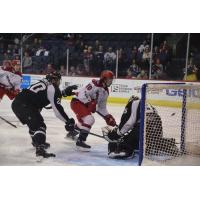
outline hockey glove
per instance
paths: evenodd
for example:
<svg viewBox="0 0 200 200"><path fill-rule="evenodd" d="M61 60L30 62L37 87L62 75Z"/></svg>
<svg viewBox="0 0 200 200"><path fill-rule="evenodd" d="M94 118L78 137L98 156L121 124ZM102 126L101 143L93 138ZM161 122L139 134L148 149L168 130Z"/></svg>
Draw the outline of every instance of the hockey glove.
<svg viewBox="0 0 200 200"><path fill-rule="evenodd" d="M9 90L8 95L11 100L12 100L19 94L20 90L19 89L15 90L11 90L13 89Z"/></svg>
<svg viewBox="0 0 200 200"><path fill-rule="evenodd" d="M114 127L116 124L116 122L114 118L111 114L109 114L105 116L105 120L108 126L109 125Z"/></svg>
<svg viewBox="0 0 200 200"><path fill-rule="evenodd" d="M65 127L66 131L73 131L74 129L75 124L75 120L72 118L68 118L70 119L66 122Z"/></svg>
<svg viewBox="0 0 200 200"><path fill-rule="evenodd" d="M73 91L74 90L75 90L79 87L76 85L71 85L73 86L69 86L65 88L62 92L62 96L64 97L71 96L75 94Z"/></svg>
<svg viewBox="0 0 200 200"><path fill-rule="evenodd" d="M103 127L102 130L103 135L105 139L109 142L117 142L121 139L119 138L122 138L122 135L118 134L118 128L114 128L112 131L109 127Z"/></svg>

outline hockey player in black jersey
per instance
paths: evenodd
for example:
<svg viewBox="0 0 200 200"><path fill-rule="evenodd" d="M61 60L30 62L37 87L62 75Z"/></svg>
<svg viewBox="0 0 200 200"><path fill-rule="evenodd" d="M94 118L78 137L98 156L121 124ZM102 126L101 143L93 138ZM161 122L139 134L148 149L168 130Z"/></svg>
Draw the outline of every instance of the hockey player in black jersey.
<svg viewBox="0 0 200 200"><path fill-rule="evenodd" d="M51 157L55 157L55 154L46 152L46 149L51 146L46 141L46 126L43 118L41 114L41 110L50 104L57 118L61 119L65 123L65 127L67 131L74 129L75 122L73 118L69 118L65 112L61 104L61 96L68 96L73 95L72 89L77 89L77 86L70 86L61 92L59 88L61 77L60 73L55 71L46 75L46 78L41 80L37 83L33 84L28 88L23 90L17 95L12 104L12 109L15 114L22 124L26 124L29 129L29 133L31 136L33 145L36 149L36 156L41 156L45 158Z"/></svg>
<svg viewBox="0 0 200 200"><path fill-rule="evenodd" d="M112 130L108 127L101 128L105 138L109 141L108 148L108 153L111 158L119 158L117 159L132 158L134 155L135 151L139 149L139 141L140 119L140 100L137 96L132 96L129 100L121 117L120 125ZM145 151L146 155L152 153L152 147L159 143L159 147L157 147L156 151L162 151L163 149L168 151L167 153L171 154L178 153L178 150L176 146L174 138L164 138L163 135L162 121L159 115L154 107L149 104L147 108L146 119L146 147Z"/></svg>

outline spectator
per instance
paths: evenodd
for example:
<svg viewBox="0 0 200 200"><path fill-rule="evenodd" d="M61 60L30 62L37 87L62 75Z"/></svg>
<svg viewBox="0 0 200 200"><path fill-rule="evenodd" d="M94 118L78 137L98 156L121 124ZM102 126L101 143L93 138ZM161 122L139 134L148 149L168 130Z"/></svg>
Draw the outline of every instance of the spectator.
<svg viewBox="0 0 200 200"><path fill-rule="evenodd" d="M49 51L47 50L42 46L40 46L38 50L37 50L35 55L38 56L48 56L49 55Z"/></svg>
<svg viewBox="0 0 200 200"><path fill-rule="evenodd" d="M12 58L13 52L13 45L9 44L8 45L7 52Z"/></svg>
<svg viewBox="0 0 200 200"><path fill-rule="evenodd" d="M77 69L73 66L71 66L69 71L68 76L72 76L72 77L77 75L76 70Z"/></svg>
<svg viewBox="0 0 200 200"><path fill-rule="evenodd" d="M129 68L128 70L131 71L131 75L133 78L137 78L137 77L141 70L136 63L137 62L133 59L132 63Z"/></svg>
<svg viewBox="0 0 200 200"><path fill-rule="evenodd" d="M77 40L75 44L74 50L75 51L73 52L78 54L79 57L82 52L83 52L84 48L84 42L79 40Z"/></svg>
<svg viewBox="0 0 200 200"><path fill-rule="evenodd" d="M152 79L164 79L164 75L163 66L160 62L160 60L161 59L157 58L155 63L152 67L151 76Z"/></svg>
<svg viewBox="0 0 200 200"><path fill-rule="evenodd" d="M11 58L11 56L6 52L4 52L3 56L3 60L10 60Z"/></svg>
<svg viewBox="0 0 200 200"><path fill-rule="evenodd" d="M100 44L99 40L96 40L95 43L93 50L94 48L94 52L99 51L99 48Z"/></svg>
<svg viewBox="0 0 200 200"><path fill-rule="evenodd" d="M137 55L138 51L137 50L137 46L134 46L131 52L130 58L131 62L132 60L136 60L137 59Z"/></svg>
<svg viewBox="0 0 200 200"><path fill-rule="evenodd" d="M19 55L15 55L14 58L16 60L20 60L20 56Z"/></svg>
<svg viewBox="0 0 200 200"><path fill-rule="evenodd" d="M13 55L15 56L16 55L20 55L20 52L21 54L19 47L18 49L18 45L14 45L13 50Z"/></svg>
<svg viewBox="0 0 200 200"><path fill-rule="evenodd" d="M26 53L25 51L23 59L22 64L23 73L31 73L33 71L32 66L32 59L29 55L27 51Z"/></svg>
<svg viewBox="0 0 200 200"><path fill-rule="evenodd" d="M153 60L155 63L156 59L160 58L159 57L159 53L160 54L158 46L155 46L153 50Z"/></svg>
<svg viewBox="0 0 200 200"><path fill-rule="evenodd" d="M51 63L50 63L46 65L48 66L47 67L45 73L46 74L50 73L54 71L55 71L55 69Z"/></svg>
<svg viewBox="0 0 200 200"><path fill-rule="evenodd" d="M90 69L89 65L86 65L85 68L84 72L84 76L93 76L93 73Z"/></svg>
<svg viewBox="0 0 200 200"><path fill-rule="evenodd" d="M132 72L131 68L129 68L127 69L127 73L126 77L127 79L131 79L132 77Z"/></svg>
<svg viewBox="0 0 200 200"><path fill-rule="evenodd" d="M142 58L144 60L142 61L146 61L149 62L150 60L151 53L148 45L146 46L145 46Z"/></svg>
<svg viewBox="0 0 200 200"><path fill-rule="evenodd" d="M160 49L160 51L159 58L161 63L164 67L164 70L167 63L169 60L169 55L168 50L162 49Z"/></svg>
<svg viewBox="0 0 200 200"><path fill-rule="evenodd" d="M98 50L96 52L95 50L94 57L94 71L96 76L99 76L100 74L104 69L103 63L104 59L104 56L103 47L104 46L100 45Z"/></svg>
<svg viewBox="0 0 200 200"><path fill-rule="evenodd" d="M36 38L34 38L34 41L32 45L30 46L32 46L31 53L32 51L34 55L35 55L40 46L38 42L38 39Z"/></svg>
<svg viewBox="0 0 200 200"><path fill-rule="evenodd" d="M162 44L161 42L160 49L164 51L166 50L169 50L169 47L166 40L165 41L164 40Z"/></svg>
<svg viewBox="0 0 200 200"><path fill-rule="evenodd" d="M79 64L78 66L77 64L76 73L78 76L83 76L84 74L84 69L83 71L84 66L81 64Z"/></svg>
<svg viewBox="0 0 200 200"><path fill-rule="evenodd" d="M198 72L198 67L197 69L196 65L193 65L194 64L190 63L189 64L187 67L187 77L185 73L184 80L189 81L197 81L198 80L197 76Z"/></svg>
<svg viewBox="0 0 200 200"><path fill-rule="evenodd" d="M141 70L140 74L138 74L137 79L143 79L147 80L148 78L147 72L145 70Z"/></svg>
<svg viewBox="0 0 200 200"><path fill-rule="evenodd" d="M66 70L64 65L61 65L60 68L60 72L62 76L66 76Z"/></svg>
<svg viewBox="0 0 200 200"><path fill-rule="evenodd" d="M139 52L142 53L143 53L144 50L146 45L147 45L146 41L145 39L138 49Z"/></svg>
<svg viewBox="0 0 200 200"><path fill-rule="evenodd" d="M73 47L76 42L75 34L68 34L68 37L67 44L69 48L73 48Z"/></svg>
<svg viewBox="0 0 200 200"><path fill-rule="evenodd" d="M83 61L85 69L87 67L88 67L92 70L93 70L94 56L92 51L92 47L90 45L87 50L86 48L84 51L84 63Z"/></svg>
<svg viewBox="0 0 200 200"><path fill-rule="evenodd" d="M113 53L112 47L109 47L108 50L104 55L104 61L105 69L112 70L110 71L114 71L114 69L116 62L115 64L116 60L116 55L114 51Z"/></svg>
<svg viewBox="0 0 200 200"><path fill-rule="evenodd" d="M118 51L118 62L119 74L120 76L124 76L124 75L126 72L129 66L129 65L126 53L124 50L125 49L120 48Z"/></svg>
<svg viewBox="0 0 200 200"><path fill-rule="evenodd" d="M14 43L17 45L19 45L20 41L19 38L15 37L14 39Z"/></svg>

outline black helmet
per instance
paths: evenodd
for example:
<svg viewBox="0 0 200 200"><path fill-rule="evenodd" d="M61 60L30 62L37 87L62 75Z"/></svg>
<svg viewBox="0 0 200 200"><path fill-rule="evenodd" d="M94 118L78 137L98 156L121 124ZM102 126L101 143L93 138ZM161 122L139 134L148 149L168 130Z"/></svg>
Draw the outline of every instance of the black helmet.
<svg viewBox="0 0 200 200"><path fill-rule="evenodd" d="M60 72L54 71L52 72L51 72L46 75L46 79L50 82L52 82L52 80L60 80L61 79L61 75Z"/></svg>

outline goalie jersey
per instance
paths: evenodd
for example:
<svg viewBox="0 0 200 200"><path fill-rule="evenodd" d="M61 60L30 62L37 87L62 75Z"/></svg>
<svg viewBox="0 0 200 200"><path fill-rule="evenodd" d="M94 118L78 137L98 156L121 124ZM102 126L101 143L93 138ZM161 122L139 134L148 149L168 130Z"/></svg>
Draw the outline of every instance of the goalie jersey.
<svg viewBox="0 0 200 200"><path fill-rule="evenodd" d="M118 130L120 135L123 135L129 131L137 127L139 130L140 118L140 99L136 96L131 96L125 108L122 116L120 122ZM149 104L147 106L147 120L151 118L153 117L151 116L158 116L157 112L155 108ZM139 131L138 129L137 131Z"/></svg>

